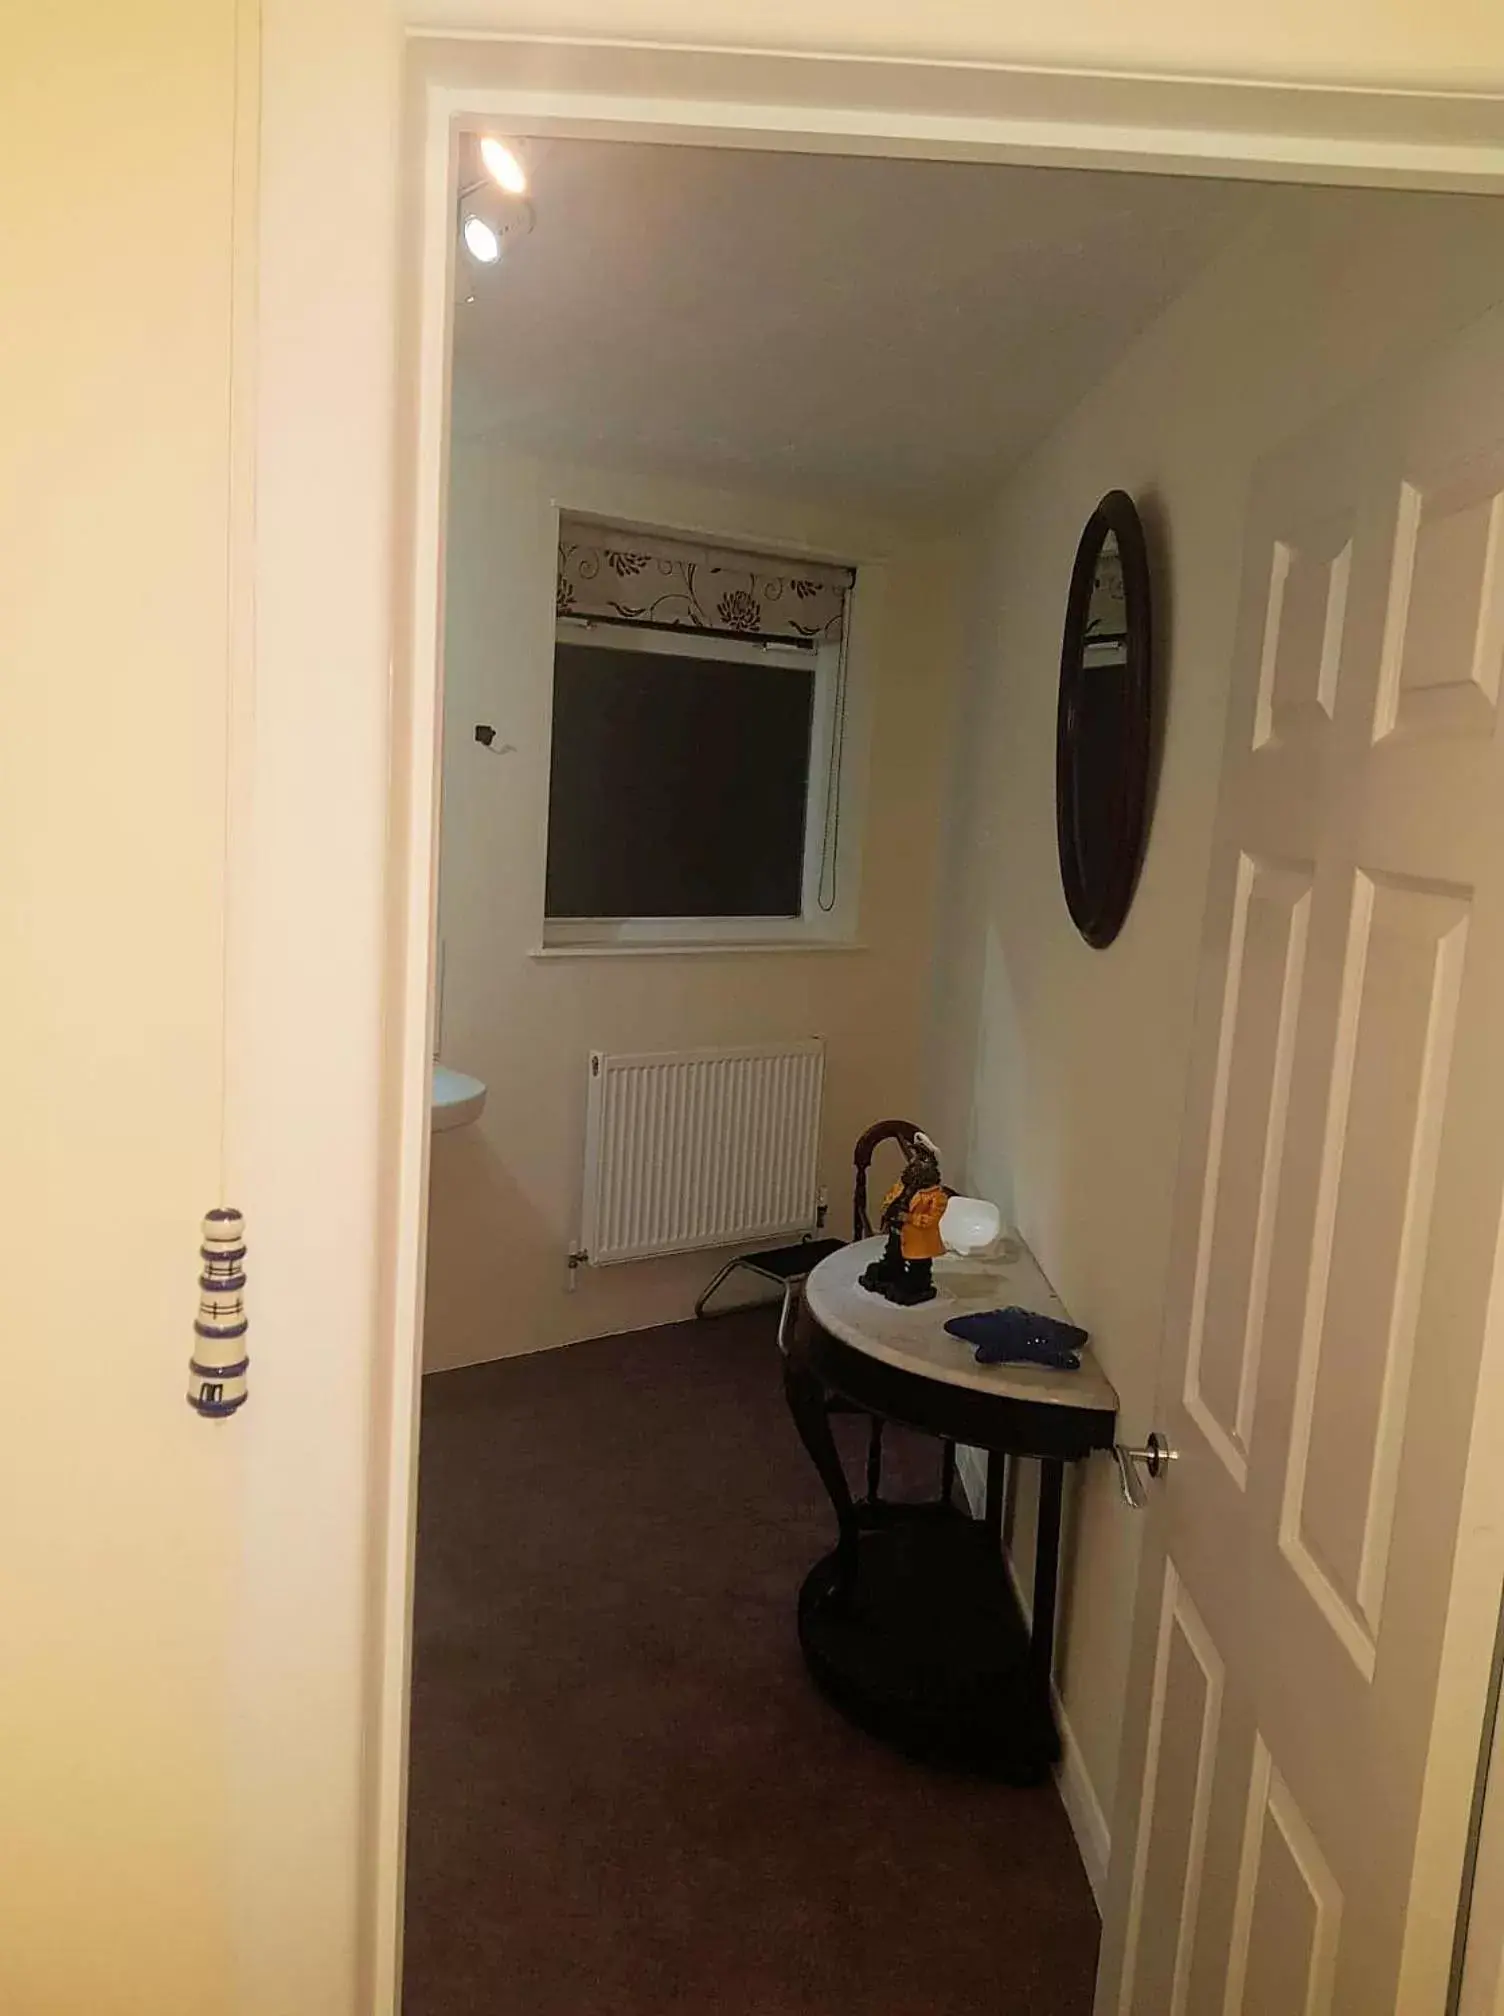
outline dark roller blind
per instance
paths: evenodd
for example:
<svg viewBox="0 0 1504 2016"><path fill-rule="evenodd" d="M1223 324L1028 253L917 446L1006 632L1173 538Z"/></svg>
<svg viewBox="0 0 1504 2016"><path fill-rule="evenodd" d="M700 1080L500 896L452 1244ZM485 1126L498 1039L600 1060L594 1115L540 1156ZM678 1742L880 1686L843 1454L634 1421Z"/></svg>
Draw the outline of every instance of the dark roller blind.
<svg viewBox="0 0 1504 2016"><path fill-rule="evenodd" d="M791 917L800 913L814 678L814 665L726 660L563 642L556 644L545 912L555 919L711 916Z"/></svg>

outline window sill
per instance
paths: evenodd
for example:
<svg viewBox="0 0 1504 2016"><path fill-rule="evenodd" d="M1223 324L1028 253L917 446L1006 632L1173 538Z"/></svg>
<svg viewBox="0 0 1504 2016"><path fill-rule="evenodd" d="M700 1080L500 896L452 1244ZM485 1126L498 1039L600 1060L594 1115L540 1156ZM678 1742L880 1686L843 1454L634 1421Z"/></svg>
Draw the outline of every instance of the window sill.
<svg viewBox="0 0 1504 2016"><path fill-rule="evenodd" d="M675 942L563 943L534 947L527 956L538 961L651 957L695 957L758 954L804 954L863 953L869 948L855 940L810 938L757 941L719 940L687 940Z"/></svg>

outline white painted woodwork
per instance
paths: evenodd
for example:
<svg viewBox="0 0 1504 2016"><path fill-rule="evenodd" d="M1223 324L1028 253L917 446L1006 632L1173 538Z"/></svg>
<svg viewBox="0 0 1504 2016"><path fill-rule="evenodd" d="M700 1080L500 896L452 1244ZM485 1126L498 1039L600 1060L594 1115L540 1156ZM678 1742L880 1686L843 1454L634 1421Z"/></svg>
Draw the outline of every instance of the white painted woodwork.
<svg viewBox="0 0 1504 2016"><path fill-rule="evenodd" d="M1098 2016L1377 2016L1442 2009L1500 1571L1498 1243L1504 1148L1504 753L1498 713L1504 644L1504 313L1270 456L1256 477L1247 515L1244 573L1158 1416L1181 1458L1153 1498L1139 1597Z"/></svg>
<svg viewBox="0 0 1504 2016"><path fill-rule="evenodd" d="M1476 1860L1470 1891L1455 2016L1504 2016L1504 1721L1495 1721L1484 1798L1480 1808Z"/></svg>
<svg viewBox="0 0 1504 2016"><path fill-rule="evenodd" d="M388 890L393 987L387 1004L390 1239L381 1243L383 1301L373 1433L380 1622L371 1630L363 1841L371 1882L361 1887L360 2006L388 2012L398 2000L406 1720L427 1161L438 653L450 243L448 121L480 113L563 138L597 137L604 105L620 137L880 153L910 151L1062 166L1117 165L1405 188L1495 190L1504 180L1492 102L1432 90L1374 91L1366 83L1397 58L1343 21L1302 14L1305 45L1292 69L1288 33L1273 34L1292 87L1258 82L1281 67L1249 44L1224 81L1207 81L1217 63L1187 63L1182 0L1160 22L1175 58L1162 76L1103 74L1113 50L1077 23L1090 72L1041 78L1018 39L1023 15L983 17L965 0L970 63L911 63L912 22L843 0L801 10L800 34L845 57L771 54L765 10L722 0L725 47L653 48L527 37L499 0L475 0L470 13L505 36L409 36L409 80L427 113L410 121L403 169L421 194L403 230L405 355L399 381L397 561L399 612L393 682L370 634L377 596L314 597L303 578L336 538L342 567L380 571L391 548L374 503L390 490L389 382L385 374L396 229L394 190L372 176L371 134L389 131L396 43L390 11L373 0L342 0L343 9L267 0L266 133L283 169L263 233L262 307L277 354L292 364L270 428L285 467L303 478L261 522L283 533L267 581L304 619L290 648L266 654L277 683L280 765L257 788L279 810L277 872L269 875L268 916L312 917L346 934L325 949L318 1000L324 1027L349 1032L364 918L348 891ZM346 1874L327 1842L356 1839L344 1794L321 1801L322 1830L302 1824L303 1856L287 1856L285 1786L311 1782L307 1747L363 1725L348 1690L320 1715L309 1714L305 1671L252 1673L277 1710L250 1761L266 1818L253 1839L251 1918L283 1936L252 1942L275 1983L256 2008L337 2003L345 1891L310 1877L313 1855ZM300 1554L324 1601L257 1633L256 1646L324 1645L342 1621L327 1592L346 1588L347 1516L364 1501L329 1464L293 1466L285 1441L270 1442L262 1461L269 1476L297 1478ZM329 1305L306 1243L288 1238L301 1322L321 1349L298 1356L298 1380L364 1362L364 1310L333 1276ZM356 1121L377 1101L353 1097L330 1103L319 1155L300 1162L292 1218L338 1160L342 1191L357 1195L373 1157ZM389 826L405 869L392 887L378 840L326 854L342 900L312 876L337 798L344 833L367 833L365 787L385 788L388 723L395 794ZM287 959L274 969L301 1055L309 1044L306 974ZM1405 26L1426 57L1407 85L1442 74L1446 26L1433 10ZM315 185L384 228L330 235L331 205L298 201ZM279 1117L293 1077L269 1049L254 1092ZM293 1422L361 1421L320 1383ZM1446 317L1456 303L1445 259L1420 295ZM364 1052L348 1045L348 1082L375 1086ZM1228 19L1201 7L1197 31L1226 35ZM288 1554L280 1531L263 1551L280 1571ZM1137 65L1145 50L1143 11L1131 23ZM1461 71L1480 88L1473 38ZM1139 395L1152 416L1164 401L1152 384ZM309 676L309 653L343 677ZM304 536L311 512L323 514L320 540ZM332 795L330 762L351 751ZM403 0L409 29L428 11ZM327 733L325 710L339 712L341 736Z"/></svg>

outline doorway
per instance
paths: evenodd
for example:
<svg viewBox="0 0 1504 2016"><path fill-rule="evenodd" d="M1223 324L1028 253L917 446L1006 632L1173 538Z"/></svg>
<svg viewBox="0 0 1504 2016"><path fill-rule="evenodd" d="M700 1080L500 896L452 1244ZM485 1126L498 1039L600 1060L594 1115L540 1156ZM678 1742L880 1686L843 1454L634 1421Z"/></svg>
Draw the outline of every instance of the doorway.
<svg viewBox="0 0 1504 2016"><path fill-rule="evenodd" d="M435 1053L442 1071L484 1088L478 1114L435 1130L431 1149L409 1873L408 1995L442 2009L460 1981L527 1979L547 2004L645 2006L671 1982L692 2002L739 1978L762 2007L909 2004L921 1976L944 2001L985 2004L1022 1970L1082 2012L1089 2006L1096 1913L1056 1795L945 1782L850 1737L799 1666L791 1602L829 1523L781 1399L774 1306L727 1322L685 1323L738 1228L680 1227L673 1103L643 1122L624 1261L581 1227L582 1197L598 1174L588 1109L599 1060L644 1055L676 1085L729 1045L820 1075L810 1118L780 1095L780 1136L758 1151L775 1189L807 1123L820 1206L784 1231L845 1234L853 1145L877 1115L928 1110L924 997L936 934L947 777L959 718L967 513L1258 208L1258 194L1224 182L506 134L525 191L493 190L478 129L458 134L444 584L444 731ZM933 1498L939 1465L892 1436L883 1493ZM755 1193L739 1225L744 1248L765 1231ZM534 1844L523 1871L500 1851L510 1830ZM937 1872L967 1866L968 1906ZM1035 1857L1058 1870L1042 1892L1028 1872Z"/></svg>

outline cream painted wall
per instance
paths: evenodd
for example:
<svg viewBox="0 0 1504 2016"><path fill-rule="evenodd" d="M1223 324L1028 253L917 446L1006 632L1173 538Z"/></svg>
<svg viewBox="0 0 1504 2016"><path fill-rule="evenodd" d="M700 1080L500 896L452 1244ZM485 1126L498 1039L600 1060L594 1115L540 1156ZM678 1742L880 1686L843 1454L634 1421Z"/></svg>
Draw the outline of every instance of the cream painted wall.
<svg viewBox="0 0 1504 2016"><path fill-rule="evenodd" d="M6 11L0 67L0 239L6 248L0 415L0 834L3 838L0 1263L0 2007L19 2016L367 2016L379 1967L359 1914L378 1860L363 1813L384 1654L371 1451L390 1354L377 1351L377 1215L392 578L390 533L397 19L368 0L65 0ZM201 1215L229 1186L249 1215L252 1399L232 1422L203 1423L184 1405ZM254 449L257 506L228 527L231 264L240 288L242 473ZM227 776L241 816L227 849ZM229 692L227 630L243 676Z"/></svg>
<svg viewBox="0 0 1504 2016"><path fill-rule="evenodd" d="M444 950L442 1055L487 1080L490 1097L479 1123L433 1141L425 1364L437 1369L691 1315L694 1298L724 1256L705 1253L581 1272L571 1293L564 1258L578 1238L587 1055L592 1047L651 1050L824 1035L828 1048L822 1178L830 1186L833 1230L848 1230L851 1143L873 1118L912 1110L917 1100L938 856L939 805L957 641L950 546L846 511L699 491L676 483L543 467L477 441L453 447L449 527L441 928ZM552 500L607 516L706 530L877 562L879 603L854 628L852 673L856 751L870 734L868 813L856 949L532 959L541 936L554 624ZM477 720L497 727L491 751L472 739ZM846 808L860 817L860 787Z"/></svg>
<svg viewBox="0 0 1504 2016"><path fill-rule="evenodd" d="M4 444L6 1266L0 1272L7 1457L0 1469L6 1655L2 1663L0 2002L41 2016L326 2016L391 2008L391 1917L398 1906L409 1393L394 1355L390 1288L377 1306L394 1241L376 1207L389 1136L377 1132L394 1073L383 1063L383 940L400 941L401 872L389 853L388 757L407 753L401 665L393 692L391 523L398 78L404 25L417 25L419 0L241 0L236 13L261 27L261 186L253 189L257 596L253 786L232 1102L240 1116L240 1195L252 1215L256 1373L251 1408L229 1432L203 1428L181 1407L199 1209L217 1185L225 415L231 12L228 0L59 0L10 10L0 126L7 286L0 444ZM1148 0L1130 16L1101 0L1038 8L946 0L923 11L818 0L467 0L468 18L489 31L599 31L833 50L906 46L985 62L1069 50L1083 64L1489 87L1504 23L1486 1L1209 11L1185 0ZM62 1287L102 1254L109 1268L104 1308ZM426 19L459 23L460 0L421 0Z"/></svg>
<svg viewBox="0 0 1504 2016"><path fill-rule="evenodd" d="M226 695L226 429L233 8L229 0L145 0L128 8L78 4L8 12L0 74L0 240L5 246L4 368L0 370L0 830L3 834L1 1110L5 1113L0 1281L0 2005L19 2016L205 2016L239 2007L233 1961L235 1899L224 1878L232 1836L231 1611L242 1479L236 1423L203 1423L184 1404L196 1290L198 1218L219 1198Z"/></svg>
<svg viewBox="0 0 1504 2016"><path fill-rule="evenodd" d="M1089 1327L1123 1401L1122 1431L1136 1438L1153 1426L1156 1370L1207 857L1215 801L1247 482L1257 457L1353 387L1504 298L1504 204L1484 199L1285 192L1261 224L1203 274L1012 478L976 532L983 585L975 604L960 703L952 861L937 980L935 1113L948 1138L967 1142L967 1184L1006 1202L1075 1316ZM1157 625L1168 711L1159 797L1138 897L1119 941L1095 953L1074 932L1058 889L1053 808L1053 758L1060 623L1076 540L1099 495L1116 486L1134 493L1145 515L1158 589ZM1071 1730L1105 1816L1117 1795L1116 1756L1140 1536L1105 1461L1091 1466L1074 1492L1057 1663ZM1026 1565L1032 1550L1032 1480L1016 1510L1015 1549Z"/></svg>

